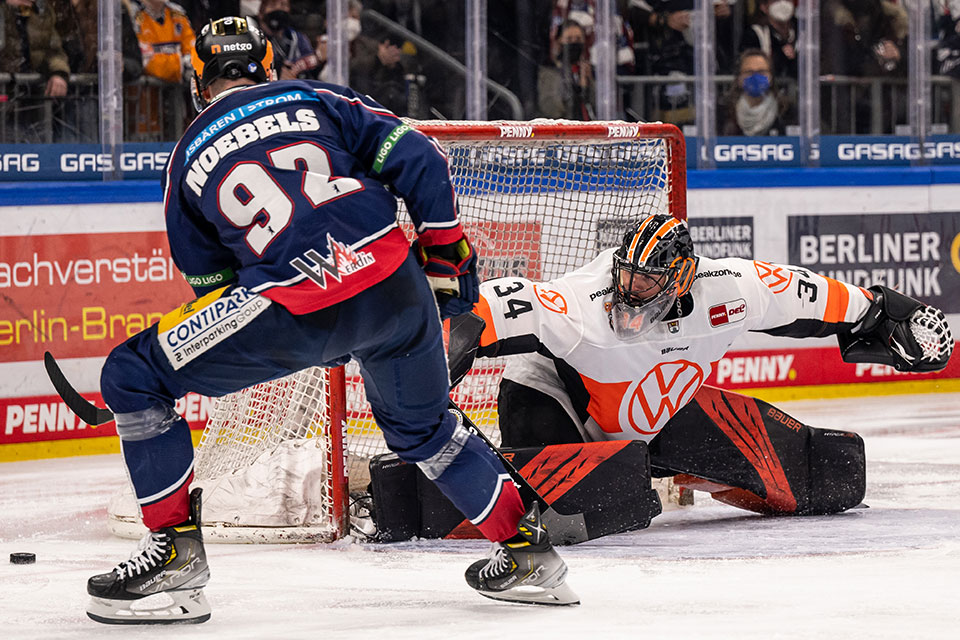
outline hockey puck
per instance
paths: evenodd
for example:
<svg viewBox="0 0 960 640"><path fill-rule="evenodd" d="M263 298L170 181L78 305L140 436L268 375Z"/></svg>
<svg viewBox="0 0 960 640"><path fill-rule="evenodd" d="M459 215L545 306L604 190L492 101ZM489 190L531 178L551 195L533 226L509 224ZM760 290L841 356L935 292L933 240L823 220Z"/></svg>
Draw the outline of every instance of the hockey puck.
<svg viewBox="0 0 960 640"><path fill-rule="evenodd" d="M16 552L10 554L10 562L14 564L32 564L36 562L36 557L34 553L24 552Z"/></svg>

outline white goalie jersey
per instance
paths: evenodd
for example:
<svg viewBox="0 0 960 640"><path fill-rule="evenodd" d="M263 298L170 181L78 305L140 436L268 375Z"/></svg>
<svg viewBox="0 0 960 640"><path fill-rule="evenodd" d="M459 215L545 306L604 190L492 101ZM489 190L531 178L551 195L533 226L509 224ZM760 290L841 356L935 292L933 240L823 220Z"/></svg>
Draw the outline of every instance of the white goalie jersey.
<svg viewBox="0 0 960 640"><path fill-rule="evenodd" d="M508 358L504 377L552 396L562 404L588 441L618 439L652 440L678 410L690 401L736 338L748 330L783 336L801 337L824 336L851 329L870 307L871 292L797 267L734 258L716 259L700 258L693 287L655 327L630 343L617 338L608 317L615 298L611 271L613 248L583 267L544 284L519 278L499 278L481 284L481 298L474 311L486 321L478 356L521 354Z"/></svg>

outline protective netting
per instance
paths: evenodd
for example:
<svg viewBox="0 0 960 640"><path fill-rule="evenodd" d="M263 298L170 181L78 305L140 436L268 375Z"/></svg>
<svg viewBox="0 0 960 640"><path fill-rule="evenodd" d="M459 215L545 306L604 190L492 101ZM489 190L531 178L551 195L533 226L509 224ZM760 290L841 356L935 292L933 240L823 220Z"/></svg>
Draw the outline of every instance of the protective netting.
<svg viewBox="0 0 960 640"><path fill-rule="evenodd" d="M618 244L629 223L642 215L664 211L685 218L682 139L674 126L613 123L575 124L538 121L534 123L412 123L438 140L448 157L462 224L479 253L480 279L515 276L547 281L588 262L601 250ZM236 498L235 506L215 495L206 496L205 505L217 504L216 522L234 527L294 527L336 517L331 504L339 500L331 457L344 454L331 445L328 403L339 392L328 387L328 371L312 369L220 399L197 450L196 478L202 485ZM364 485L369 457L387 451L364 396L358 368L354 362L346 367L346 445L351 488ZM500 359L480 362L451 395L484 432L497 441L496 397L504 362ZM273 505L253 505L262 492L266 500L289 506L293 510L286 524L280 523ZM321 462L312 473L291 460L298 454ZM289 480L292 485L261 492L251 488ZM330 538L344 534L342 523L329 523ZM270 473L270 465L293 466L294 473ZM410 235L410 226L401 202L397 215ZM319 492L320 500L303 498L306 491ZM221 513L221 507L236 509L236 513Z"/></svg>

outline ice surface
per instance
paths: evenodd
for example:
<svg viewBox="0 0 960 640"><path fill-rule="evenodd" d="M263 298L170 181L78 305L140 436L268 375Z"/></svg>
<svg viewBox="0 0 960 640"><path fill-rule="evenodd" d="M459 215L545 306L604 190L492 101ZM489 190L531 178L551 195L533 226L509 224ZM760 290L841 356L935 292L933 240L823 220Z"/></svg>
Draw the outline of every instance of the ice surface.
<svg viewBox="0 0 960 640"><path fill-rule="evenodd" d="M468 563L486 554L487 544L476 541L420 541L389 545L354 544L344 540L332 545L284 546L207 545L213 577L206 591L214 616L204 625L169 628L111 628L92 622L84 615L85 579L127 557L136 543L110 537L105 524L107 500L126 479L117 455L2 464L0 472L0 639L73 639L97 637L258 639L273 638L499 638L512 636L555 638L960 638L960 393L780 403L793 416L815 426L855 429L865 436L868 458L867 508L826 517L764 518L720 504L699 493L695 507L664 513L645 531L611 537L560 550L570 566L569 582L582 598L582 606L562 609L498 603L475 595L461 577ZM17 550L37 553L35 565L11 565L6 558Z"/></svg>

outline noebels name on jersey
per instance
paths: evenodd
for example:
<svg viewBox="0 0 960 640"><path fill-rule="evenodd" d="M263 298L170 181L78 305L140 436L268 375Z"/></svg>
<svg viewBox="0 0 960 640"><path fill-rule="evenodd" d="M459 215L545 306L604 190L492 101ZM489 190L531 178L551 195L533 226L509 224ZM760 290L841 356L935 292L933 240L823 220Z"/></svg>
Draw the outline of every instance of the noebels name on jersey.
<svg viewBox="0 0 960 640"><path fill-rule="evenodd" d="M199 197L209 175L224 157L254 142L284 133L317 131L321 127L318 118L312 110L305 108L283 110L256 118L249 122L244 122L224 131L227 127L260 108L277 104L279 96L274 99L247 104L231 111L204 129L188 147L185 154L188 168L184 183ZM210 137L224 130L191 161L191 157ZM297 95L288 97L298 99Z"/></svg>

